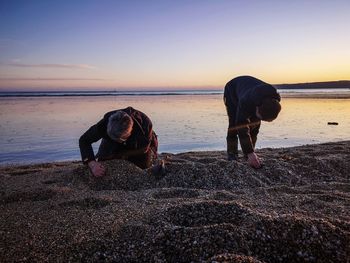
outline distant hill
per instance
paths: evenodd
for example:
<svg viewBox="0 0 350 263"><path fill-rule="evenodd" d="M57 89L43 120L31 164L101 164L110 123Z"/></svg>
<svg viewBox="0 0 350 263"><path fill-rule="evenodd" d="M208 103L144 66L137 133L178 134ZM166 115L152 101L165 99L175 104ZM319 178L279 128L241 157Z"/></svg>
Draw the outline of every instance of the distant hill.
<svg viewBox="0 0 350 263"><path fill-rule="evenodd" d="M303 83L289 84L275 84L274 86L278 89L325 89L329 88L336 89L346 89L346 88L350 89L350 81L348 80L340 80L342 81L338 81L318 82Z"/></svg>

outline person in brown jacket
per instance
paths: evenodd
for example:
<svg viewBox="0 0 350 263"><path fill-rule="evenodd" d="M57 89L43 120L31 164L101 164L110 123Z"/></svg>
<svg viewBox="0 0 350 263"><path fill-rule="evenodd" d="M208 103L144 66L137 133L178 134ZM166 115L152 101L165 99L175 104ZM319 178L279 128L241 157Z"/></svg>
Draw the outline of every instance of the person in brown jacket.
<svg viewBox="0 0 350 263"><path fill-rule="evenodd" d="M133 163L142 169L151 168L153 159L157 159L158 142L157 137L153 129L151 120L142 112L128 106L127 108L113 111L106 113L102 119L97 123L89 128L79 139L79 145L83 163L87 164L94 176L98 177L104 175L105 169L99 161L111 159L124 159ZM97 153L95 156L92 146L93 143L98 141L102 139ZM163 173L164 168L158 165L153 167L152 173Z"/></svg>

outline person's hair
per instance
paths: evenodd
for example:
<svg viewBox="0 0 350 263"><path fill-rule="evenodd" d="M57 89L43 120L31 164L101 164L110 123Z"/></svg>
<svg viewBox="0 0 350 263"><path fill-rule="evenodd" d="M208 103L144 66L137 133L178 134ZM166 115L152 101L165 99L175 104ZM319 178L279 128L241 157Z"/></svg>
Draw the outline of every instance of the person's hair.
<svg viewBox="0 0 350 263"><path fill-rule="evenodd" d="M272 120L276 119L278 115L281 110L281 106L278 100L277 99L269 98L265 98L260 106L258 106L259 113L261 116L263 121L264 120Z"/></svg>
<svg viewBox="0 0 350 263"><path fill-rule="evenodd" d="M110 138L114 140L117 140L121 138L125 137L129 134L130 134L133 124L133 120L130 115L122 111L117 111L111 115L108 120L107 129L107 133Z"/></svg>

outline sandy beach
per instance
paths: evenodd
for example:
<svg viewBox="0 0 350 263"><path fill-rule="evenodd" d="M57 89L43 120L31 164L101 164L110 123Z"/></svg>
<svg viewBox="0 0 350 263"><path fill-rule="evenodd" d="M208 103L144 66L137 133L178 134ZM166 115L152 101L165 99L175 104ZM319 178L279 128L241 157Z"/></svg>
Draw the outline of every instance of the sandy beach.
<svg viewBox="0 0 350 263"><path fill-rule="evenodd" d="M109 161L105 163L109 173L103 178L93 178L80 162L60 162L21 166L0 166L0 262L37 261L136 262L350 262L350 141L332 143L275 149L268 148L257 150L264 162L263 169L255 170L247 166L243 158L238 162L228 162L224 152L191 152L176 154L162 154L171 160L167 165L168 172L163 178L154 178L132 164L121 160Z"/></svg>

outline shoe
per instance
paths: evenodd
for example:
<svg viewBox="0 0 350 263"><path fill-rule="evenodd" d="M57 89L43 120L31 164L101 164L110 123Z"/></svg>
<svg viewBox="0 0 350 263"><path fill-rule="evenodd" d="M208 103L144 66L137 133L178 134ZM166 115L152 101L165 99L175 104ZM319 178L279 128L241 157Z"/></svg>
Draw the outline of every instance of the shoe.
<svg viewBox="0 0 350 263"><path fill-rule="evenodd" d="M157 178L161 178L166 175L166 169L164 160L160 160L158 164L154 165L151 169L151 174Z"/></svg>
<svg viewBox="0 0 350 263"><path fill-rule="evenodd" d="M238 154L234 154L228 153L227 156L228 161L238 161Z"/></svg>

